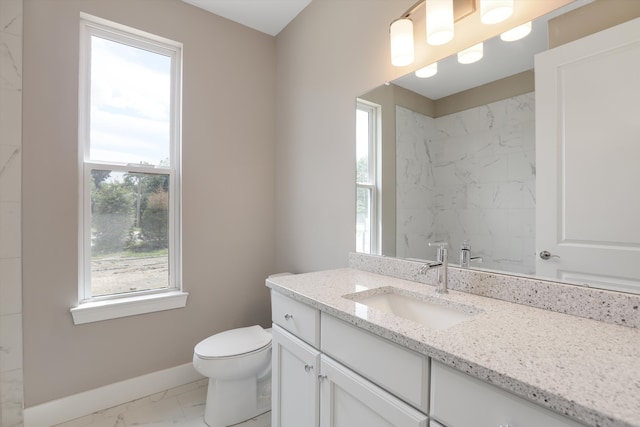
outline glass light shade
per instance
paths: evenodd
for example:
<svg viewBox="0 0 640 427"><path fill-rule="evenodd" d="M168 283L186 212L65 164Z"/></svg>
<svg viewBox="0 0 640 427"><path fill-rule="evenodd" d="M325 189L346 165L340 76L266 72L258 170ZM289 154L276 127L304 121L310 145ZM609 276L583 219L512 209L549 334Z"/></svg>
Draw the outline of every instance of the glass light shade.
<svg viewBox="0 0 640 427"><path fill-rule="evenodd" d="M479 61L483 56L483 43L479 43L458 53L458 62L462 64L470 64Z"/></svg>
<svg viewBox="0 0 640 427"><path fill-rule="evenodd" d="M437 62L436 62L420 69L415 72L415 75L420 78L428 78L433 76L437 74L438 69L437 64L438 66Z"/></svg>
<svg viewBox="0 0 640 427"><path fill-rule="evenodd" d="M505 32L500 35L501 40L509 42L518 40L523 38L527 36L531 32L532 28L532 23L528 22Z"/></svg>
<svg viewBox="0 0 640 427"><path fill-rule="evenodd" d="M414 60L414 45L413 24L411 20L407 18L403 18L392 22L390 29L391 61L394 66L405 66L411 64Z"/></svg>
<svg viewBox="0 0 640 427"><path fill-rule="evenodd" d="M427 43L435 46L444 44L450 41L454 35L454 17L453 0L426 0L426 31Z"/></svg>
<svg viewBox="0 0 640 427"><path fill-rule="evenodd" d="M513 0L480 0L481 23L486 24L495 24L503 21L512 15L513 11Z"/></svg>

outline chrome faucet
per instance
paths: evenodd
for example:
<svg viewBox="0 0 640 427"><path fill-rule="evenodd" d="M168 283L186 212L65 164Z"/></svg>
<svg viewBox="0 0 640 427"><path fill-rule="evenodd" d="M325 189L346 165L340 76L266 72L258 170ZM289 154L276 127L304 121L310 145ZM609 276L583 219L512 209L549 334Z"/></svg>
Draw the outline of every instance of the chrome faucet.
<svg viewBox="0 0 640 427"><path fill-rule="evenodd" d="M420 273L424 274L432 268L441 267L438 271L436 293L447 293L448 283L448 259L447 242L429 242L428 246L437 246L437 255L436 262L431 263L427 263L420 269Z"/></svg>
<svg viewBox="0 0 640 427"><path fill-rule="evenodd" d="M476 261L480 263L484 260L479 256L471 257L471 248L470 243L467 239L462 242L460 253L460 268L468 268L471 261Z"/></svg>

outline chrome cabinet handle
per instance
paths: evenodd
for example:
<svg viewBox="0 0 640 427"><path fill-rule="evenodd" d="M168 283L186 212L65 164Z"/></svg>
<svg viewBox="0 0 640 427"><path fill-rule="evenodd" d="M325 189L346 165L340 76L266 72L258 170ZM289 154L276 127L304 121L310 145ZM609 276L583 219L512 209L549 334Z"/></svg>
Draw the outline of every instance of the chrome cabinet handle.
<svg viewBox="0 0 640 427"><path fill-rule="evenodd" d="M293 318L293 315L288 313L287 312L284 316L285 320L289 320Z"/></svg>
<svg viewBox="0 0 640 427"><path fill-rule="evenodd" d="M307 373L309 373L313 368L313 366L311 365L305 364L304 368Z"/></svg>
<svg viewBox="0 0 640 427"><path fill-rule="evenodd" d="M540 258L544 260L548 260L551 258L560 258L560 256L551 254L549 251L544 250L539 253ZM507 427L509 426L505 426L503 427Z"/></svg>
<svg viewBox="0 0 640 427"><path fill-rule="evenodd" d="M325 375L318 375L318 380L321 382L325 380L326 378L327 380L327 376Z"/></svg>

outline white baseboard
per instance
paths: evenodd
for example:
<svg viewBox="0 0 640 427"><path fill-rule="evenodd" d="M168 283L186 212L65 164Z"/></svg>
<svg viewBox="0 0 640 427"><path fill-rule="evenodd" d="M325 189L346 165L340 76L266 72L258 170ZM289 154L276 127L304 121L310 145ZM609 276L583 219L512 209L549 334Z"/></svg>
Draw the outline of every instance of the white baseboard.
<svg viewBox="0 0 640 427"><path fill-rule="evenodd" d="M24 427L49 427L53 425L78 418L134 400L204 378L194 370L192 363L186 364L107 385L85 392L69 396L24 409Z"/></svg>

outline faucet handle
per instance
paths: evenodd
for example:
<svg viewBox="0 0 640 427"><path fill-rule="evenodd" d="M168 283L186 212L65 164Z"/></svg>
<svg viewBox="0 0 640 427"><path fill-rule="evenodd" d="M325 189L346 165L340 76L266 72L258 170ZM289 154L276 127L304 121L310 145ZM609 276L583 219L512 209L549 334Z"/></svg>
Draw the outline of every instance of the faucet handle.
<svg viewBox="0 0 640 427"><path fill-rule="evenodd" d="M439 241L435 242L428 242L428 245L437 247L437 260L438 262L442 262L446 260L447 256L447 249L448 243L444 241Z"/></svg>
<svg viewBox="0 0 640 427"><path fill-rule="evenodd" d="M437 241L435 242L428 242L428 246L433 247L431 246L435 246L439 248L439 249L443 249L447 247L448 245L449 244L445 241Z"/></svg>

